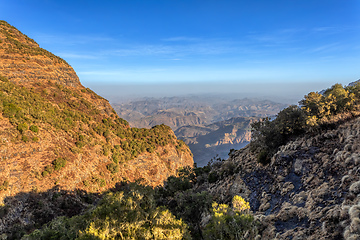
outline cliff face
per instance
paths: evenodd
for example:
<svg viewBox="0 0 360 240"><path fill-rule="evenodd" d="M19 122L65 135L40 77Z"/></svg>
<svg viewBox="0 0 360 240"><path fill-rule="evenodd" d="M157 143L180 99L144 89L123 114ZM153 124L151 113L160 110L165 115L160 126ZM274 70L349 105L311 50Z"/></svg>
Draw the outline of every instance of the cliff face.
<svg viewBox="0 0 360 240"><path fill-rule="evenodd" d="M360 187L359 165L360 161L360 117L328 129L324 129L317 133L307 134L285 145L273 156L270 164L263 166L256 162L256 157L249 151L249 147L233 152L228 160L219 165L215 171L222 176L219 180L206 186L220 201L228 202L234 194L243 195L250 203L251 207L261 224L262 239L359 239L360 235L359 213Z"/></svg>
<svg viewBox="0 0 360 240"><path fill-rule="evenodd" d="M90 90L82 86L74 70L62 59L43 49L35 42L4 21L0 21L0 150L0 200L2 201L7 197L32 191L40 192L52 189L55 185L58 189L69 190L81 189L90 192L100 192L115 186L118 181L142 179L151 186L159 185L169 176L176 173L177 169L186 166L191 166L193 162L190 151L186 145L178 141L169 127L159 126L149 129L130 128L127 122L118 116L107 101Z"/></svg>

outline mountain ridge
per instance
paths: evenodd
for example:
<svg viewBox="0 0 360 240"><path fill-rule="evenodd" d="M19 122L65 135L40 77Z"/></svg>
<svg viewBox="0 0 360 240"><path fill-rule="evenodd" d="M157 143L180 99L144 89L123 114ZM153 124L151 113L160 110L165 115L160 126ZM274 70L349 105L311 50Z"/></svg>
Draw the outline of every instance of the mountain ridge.
<svg viewBox="0 0 360 240"><path fill-rule="evenodd" d="M34 41L6 22L0 21L0 133L1 137L0 154L2 165L0 176L0 196L2 200L7 196L12 196L22 191L44 191L56 186L64 190L80 189L94 192L98 192L115 186L116 182L127 180L132 181L142 178L153 186L159 185L179 168L193 164L191 152L183 142L179 141L169 127L162 125L147 129L130 128L126 121L118 117L109 102L89 89L82 86L74 70L62 59L43 49Z"/></svg>

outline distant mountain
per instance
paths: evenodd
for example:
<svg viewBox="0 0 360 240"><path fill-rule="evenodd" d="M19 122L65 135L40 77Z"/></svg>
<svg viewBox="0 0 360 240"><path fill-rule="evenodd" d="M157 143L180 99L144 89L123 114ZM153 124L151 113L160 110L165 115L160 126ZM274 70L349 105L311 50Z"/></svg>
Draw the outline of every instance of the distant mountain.
<svg viewBox="0 0 360 240"><path fill-rule="evenodd" d="M230 149L239 149L245 146L251 140L250 124L261 117L274 116L282 109L286 107L286 104L278 103L269 100L249 99L235 99L231 100L219 97L220 96L199 96L152 98L146 98L131 102L119 104L120 103L113 103L114 108L120 116L128 121L131 126L148 128L158 124L165 124L169 126L174 130L177 137L187 143L191 150L194 156L194 161L200 166L206 165L208 161L215 157L227 158Z"/></svg>
<svg viewBox="0 0 360 240"><path fill-rule="evenodd" d="M353 86L357 85L360 81L360 79L358 80L350 83L346 86Z"/></svg>
<svg viewBox="0 0 360 240"><path fill-rule="evenodd" d="M206 125L236 117L261 117L272 116L276 114L282 109L289 105L278 103L269 100L249 99L248 98L231 100L215 97L217 96L185 96L182 97L146 98L126 103L112 103L112 105L119 116L128 121L131 126L136 127L151 127L155 125L163 123L171 127L174 131L180 127L190 125Z"/></svg>
<svg viewBox="0 0 360 240"><path fill-rule="evenodd" d="M241 149L249 143L251 139L251 123L260 119L256 117L237 117L207 125L189 126L185 126L181 127L175 131L176 136L187 144L190 148L194 156L194 159L198 166L203 166L207 164L209 160L216 156L224 159L228 158L229 149Z"/></svg>

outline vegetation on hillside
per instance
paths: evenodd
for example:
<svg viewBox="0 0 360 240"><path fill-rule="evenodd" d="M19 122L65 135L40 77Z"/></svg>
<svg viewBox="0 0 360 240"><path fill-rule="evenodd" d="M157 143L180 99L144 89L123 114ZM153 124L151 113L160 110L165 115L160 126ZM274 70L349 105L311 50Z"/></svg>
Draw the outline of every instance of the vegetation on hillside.
<svg viewBox="0 0 360 240"><path fill-rule="evenodd" d="M59 217L42 227L23 237L22 239L148 239L236 239L255 238L257 231L256 221L250 212L249 203L239 196L234 196L231 205L215 203L208 192L197 192L192 188L202 173L200 169L184 168L179 171L177 175L169 177L164 187L152 188L138 183L121 183L113 192L105 193L98 204L82 214L71 217ZM208 221L200 224L204 214L209 216Z"/></svg>
<svg viewBox="0 0 360 240"><path fill-rule="evenodd" d="M47 129L50 127L57 131L66 131L74 140L74 145L72 151L76 152L87 146L102 145L102 155L110 157L113 161L108 167L110 173L117 173L118 165L136 157L145 152L153 153L157 147L169 144L174 144L179 151L185 150L186 146L182 141L177 141L174 137L170 128L164 125L159 125L149 129L130 128L127 122L119 117L114 113L107 117L93 104L85 99L85 94L89 94L94 97L98 96L89 89L75 90L49 81L45 87L41 83L30 89L19 86L9 81L4 77L0 75L0 111L3 117L8 118L10 122L18 131L18 139L21 141L38 141L41 136L41 128ZM49 169L44 169L44 175L53 172ZM95 139L103 139L100 142Z"/></svg>
<svg viewBox="0 0 360 240"><path fill-rule="evenodd" d="M250 144L251 150L257 154L259 162L263 164L269 163L272 155L278 150L278 148L286 143L290 140L306 132L313 131L322 127L328 126L344 118L351 118L359 114L360 98L360 83L354 84L356 85L344 87L340 84L334 84L330 89L325 90L323 94L316 92L311 92L300 101L300 106L293 105L279 112L275 119L265 118L252 124L252 140Z"/></svg>
<svg viewBox="0 0 360 240"><path fill-rule="evenodd" d="M64 217L60 217L54 220L42 228L42 230L35 230L29 235L23 237L23 239L32 239L36 240L47 239L149 239L189 239L189 233L186 225L182 220L176 219L174 215L164 207L157 206L154 197L154 191L151 187L139 185L135 183L131 183L123 188L122 191L107 193L96 207L82 215L75 216L71 218Z"/></svg>

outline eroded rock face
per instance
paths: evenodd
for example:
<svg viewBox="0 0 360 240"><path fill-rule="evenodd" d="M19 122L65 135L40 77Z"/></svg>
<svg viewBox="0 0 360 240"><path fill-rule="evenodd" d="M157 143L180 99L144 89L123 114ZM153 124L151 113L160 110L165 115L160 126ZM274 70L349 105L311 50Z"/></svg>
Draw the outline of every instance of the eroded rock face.
<svg viewBox="0 0 360 240"><path fill-rule="evenodd" d="M262 224L262 239L359 239L360 229L360 209L359 204L360 194L360 118L356 118L333 129L323 130L319 133L308 134L283 146L273 157L271 163L267 166L260 166L247 147L241 150L233 152L230 158L224 162L219 171L225 168L225 164L233 164L237 168L234 175L228 176L210 186L211 191L217 194L217 199L226 200L231 199L231 195L239 194L246 197L250 203L252 209ZM232 192L228 190L231 185L240 181L246 191Z"/></svg>

